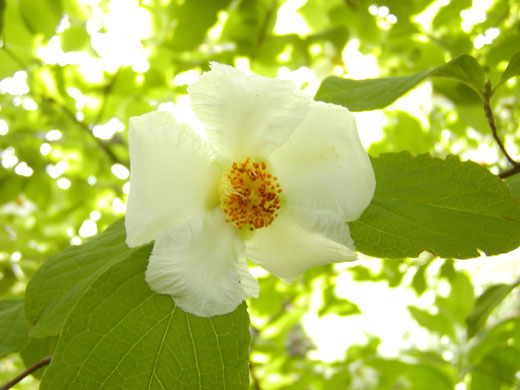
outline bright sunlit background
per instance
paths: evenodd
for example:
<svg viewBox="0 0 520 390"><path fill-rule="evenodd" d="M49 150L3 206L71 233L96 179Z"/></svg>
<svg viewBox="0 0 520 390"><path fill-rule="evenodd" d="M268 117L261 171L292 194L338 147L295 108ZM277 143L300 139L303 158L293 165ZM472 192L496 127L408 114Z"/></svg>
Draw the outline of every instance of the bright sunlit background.
<svg viewBox="0 0 520 390"><path fill-rule="evenodd" d="M218 9L202 40L193 45L175 38L188 29L185 35L196 34L180 18L194 15L182 13L183 0L170 9L166 0L71 0L54 31L31 39L33 52L10 44L13 27L0 37L0 68L6 68L0 75L0 156L2 169L17 179L16 183L19 192L3 196L0 208L6 239L12 241L17 232L24 244L18 248L11 243L0 250L0 260L13 271L13 282L8 288L13 295L19 294L40 262L65 244L78 245L104 229L114 219L124 215L130 186L125 142L129 116L156 109L170 111L204 137L204 130L192 112L185 88L199 77L209 60L229 62L241 70L290 80L312 97L325 77L333 75L354 79L373 78L414 73L440 64L467 50L494 59L495 67L488 67L494 76L508 64L504 57L493 51L495 42L512 36L503 37L504 29L518 22L518 3L509 7L507 16L499 17L500 0L467 0L458 8L447 0L416 2L417 13L408 13L395 1L384 2L346 1L334 6L347 4L348 16L357 20L346 30L337 24L334 8L319 0L291 0L276 2L259 1L246 12L262 14L265 19L260 26L240 21L237 15L247 7L242 1L223 1L229 6ZM418 260L401 260L393 270L403 278L389 288L390 274L377 280L375 276L389 273L388 261L361 256L356 263L333 265L337 278L315 278L300 324L311 340L305 359L327 363L344 360L346 350L353 345L367 345L375 336L381 340L377 353L386 358L399 358L405 350L440 351L444 360L455 364L461 355L453 341L420 326L407 309L412 305L436 315L435 297L448 297L452 285L438 275L445 261L423 253ZM427 80L385 110L355 113L360 139L372 155L406 149L414 153L431 152L440 157L451 153L489 167L496 174L507 165L482 122L466 122L476 116L471 105L456 108L454 95L442 95L434 82ZM455 262L454 267L469 274L477 296L490 283L514 283L518 278L518 250L506 255ZM324 303L322 293L331 282L335 287L335 295L357 304L362 314L342 315L333 312L319 313ZM360 363L350 366L352 381L350 389L370 389L378 373ZM410 286L417 271L426 263L426 292L418 295ZM493 316L495 323L515 310L517 295L511 295ZM269 338L269 316L256 316L253 310L251 323ZM515 99L507 96L500 104L504 111L497 116L510 123ZM265 281L263 288L285 289L270 280L265 270L252 266L252 274ZM269 353L253 345L252 361L260 367L269 360ZM518 134L503 136L510 154L519 156ZM0 364L7 376L20 367L20 361L15 357ZM265 383L285 383L281 373L265 372ZM13 19L18 0L8 0L5 16ZM408 140L398 140L399 129L411 125L419 133L407 132ZM449 8L450 19L441 24L435 16ZM360 266L375 277L363 277L351 268ZM36 379L26 379L19 389L35 387ZM467 389L462 376L455 390ZM406 52L407 38L417 46ZM13 63L14 73L7 69L6 57ZM84 196L76 203L71 200L80 193ZM507 87L516 87L518 82L512 79ZM26 144L33 143L25 149L13 143ZM298 303L288 302L288 311ZM451 40L448 47L438 42ZM37 132L21 131L37 127ZM329 364L323 370L335 371ZM241 39L252 34L254 39Z"/></svg>

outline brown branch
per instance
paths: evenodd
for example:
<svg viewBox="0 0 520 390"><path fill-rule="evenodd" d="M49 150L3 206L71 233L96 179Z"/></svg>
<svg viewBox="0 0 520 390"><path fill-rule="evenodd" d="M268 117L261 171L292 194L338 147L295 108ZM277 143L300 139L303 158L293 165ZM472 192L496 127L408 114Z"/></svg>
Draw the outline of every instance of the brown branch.
<svg viewBox="0 0 520 390"><path fill-rule="evenodd" d="M10 389L29 375L40 368L47 365L51 362L51 356L49 356L36 363L25 371L12 380L7 383L0 388L0 390L6 390Z"/></svg>
<svg viewBox="0 0 520 390"><path fill-rule="evenodd" d="M492 93L491 88L489 81L485 84L484 95L484 102L483 106L486 117L493 136L499 147L506 158L515 168L520 167L520 163L516 162L509 154L506 149L504 145L498 136L494 116L490 104L490 98Z"/></svg>
<svg viewBox="0 0 520 390"><path fill-rule="evenodd" d="M518 173L520 173L520 165L519 167L518 165L514 167L499 173L498 176L503 179L514 175Z"/></svg>

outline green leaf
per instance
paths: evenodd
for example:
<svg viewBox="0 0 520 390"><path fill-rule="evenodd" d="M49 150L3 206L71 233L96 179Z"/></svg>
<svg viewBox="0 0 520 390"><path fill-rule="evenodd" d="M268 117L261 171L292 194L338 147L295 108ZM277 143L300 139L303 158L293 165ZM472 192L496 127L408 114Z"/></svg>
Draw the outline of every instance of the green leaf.
<svg viewBox="0 0 520 390"><path fill-rule="evenodd" d="M498 83L495 87L494 89L495 89L504 83L511 78L520 75L520 52L518 52L514 54L514 55L511 59L506 69L502 74Z"/></svg>
<svg viewBox="0 0 520 390"><path fill-rule="evenodd" d="M323 291L323 306L319 309L318 314L320 317L331 313L335 314L339 316L345 316L359 314L362 312L357 305L349 300L336 296L334 286L333 284L328 284Z"/></svg>
<svg viewBox="0 0 520 390"><path fill-rule="evenodd" d="M334 76L327 77L321 84L316 94L315 99L321 101L343 105L352 111L364 111L384 108L392 103L398 98L413 88L429 75L431 71L425 71L408 76L392 77L388 78L357 80L345 79Z"/></svg>
<svg viewBox="0 0 520 390"><path fill-rule="evenodd" d="M474 291L473 286L469 278L466 274L459 272L458 271L450 281L451 289L449 297L437 297L436 304L439 308L440 312L444 314L453 321L464 324L467 316L471 311L473 307L474 297Z"/></svg>
<svg viewBox="0 0 520 390"><path fill-rule="evenodd" d="M371 144L368 151L370 155L378 155L383 153L394 152L407 151L414 155L428 152L433 149L438 140L438 136L430 131L426 130L418 119L407 113L402 111L392 112L390 123L384 127L384 137L379 141Z"/></svg>
<svg viewBox="0 0 520 390"><path fill-rule="evenodd" d="M2 34L4 23L4 14L6 6L6 0L0 0L0 34Z"/></svg>
<svg viewBox="0 0 520 390"><path fill-rule="evenodd" d="M101 234L97 236L83 245L70 247L61 253L52 257L42 265L34 275L27 287L25 299L25 311L27 319L31 325L30 333L31 337L44 337L59 334L67 316L77 301L95 279L109 267L125 259L135 251L135 249L129 249L125 242L126 235L123 220L119 220Z"/></svg>
<svg viewBox="0 0 520 390"><path fill-rule="evenodd" d="M23 190L24 183L24 179L18 175L14 174L9 174L3 177L0 177L0 187L2 188L2 192L0 194L0 206L6 203L14 200Z"/></svg>
<svg viewBox="0 0 520 390"><path fill-rule="evenodd" d="M258 45L265 39L270 37L265 33L270 31L274 26L277 10L280 5L279 3L266 0L259 0L255 1L239 1L236 7L230 7L228 17L223 29L221 37L225 42L229 41L234 42L237 46L237 52L243 55L247 55L252 56L258 48ZM279 44L280 40L276 39L271 41Z"/></svg>
<svg viewBox="0 0 520 390"><path fill-rule="evenodd" d="M467 335L468 339L473 337L484 325L487 319L495 307L515 288L520 284L520 280L512 284L496 284L489 287L479 296L475 302L474 308L467 318Z"/></svg>
<svg viewBox="0 0 520 390"><path fill-rule="evenodd" d="M426 278L426 271L433 259L428 259L425 263L421 264L415 273L412 280L411 284L417 296L420 296L427 290L428 286Z"/></svg>
<svg viewBox="0 0 520 390"><path fill-rule="evenodd" d="M456 376L452 374L451 370L440 364L416 364L406 363L400 360L376 358L370 360L368 364L378 371L378 386L361 387L364 389L373 389L388 390L392 389L423 390L452 390L456 380ZM402 380L406 377L406 381Z"/></svg>
<svg viewBox="0 0 520 390"><path fill-rule="evenodd" d="M95 281L81 298L67 319L51 364L46 371L41 382L41 390L81 389L114 389L118 388L141 389L248 389L248 380L249 321L245 303L231 314L209 318L202 318L187 314L175 306L170 296L156 294L149 289L144 279L144 274L152 246L147 246L134 253L122 262L112 266Z"/></svg>
<svg viewBox="0 0 520 390"><path fill-rule="evenodd" d="M479 250L491 255L508 252L520 246L520 206L511 200L509 186L486 169L472 162L462 162L456 157L451 156L443 160L424 155L413 157L405 152L394 154L386 154L372 160L376 176L376 190L372 202L359 219L349 224L358 251L371 256L394 258L415 257L425 250L444 258L470 258L479 256Z"/></svg>
<svg viewBox="0 0 520 390"><path fill-rule="evenodd" d="M0 264L0 296L4 295L9 293L12 286L16 283L17 279L15 272L13 270L13 264L9 261L4 260ZM1 245L5 248L8 246L0 240Z"/></svg>
<svg viewBox="0 0 520 390"><path fill-rule="evenodd" d="M170 42L170 46L173 50L180 51L192 50L203 42L208 29L217 22L217 15L218 11L228 6L231 0L200 0L198 1L185 1L179 6L174 2L171 3L172 11L176 23L173 32L173 36Z"/></svg>
<svg viewBox="0 0 520 390"><path fill-rule="evenodd" d="M468 55L462 55L444 65L425 71L406 76L359 80L345 79L334 76L327 77L322 83L315 96L316 100L343 105L353 111L365 111L379 109L386 107L413 88L427 77L444 77L454 79L469 86L482 96L485 78L484 71L475 59Z"/></svg>
<svg viewBox="0 0 520 390"><path fill-rule="evenodd" d="M484 71L477 61L472 57L468 55L462 55L444 65L437 68L432 71L431 75L437 77L444 77L454 79L464 83L470 87L481 96L484 88L485 80L485 75Z"/></svg>
<svg viewBox="0 0 520 390"><path fill-rule="evenodd" d="M10 353L19 351L25 344L27 340L27 332L28 326L24 316L23 305L23 299L11 299L0 301L0 358Z"/></svg>
<svg viewBox="0 0 520 390"><path fill-rule="evenodd" d="M516 372L520 369L520 352L516 347L510 346L502 346L495 349L485 356L479 365L475 366L471 372L471 383L470 390L495 390L504 389L503 385L507 383L509 389L516 383L515 376Z"/></svg>
<svg viewBox="0 0 520 390"><path fill-rule="evenodd" d="M432 21L432 28L436 30L443 28L446 28L446 20L451 22L456 21L460 24L462 20L461 15L460 16L461 11L467 8L470 8L472 4L472 0L460 0L455 2L451 2L444 6L440 8Z"/></svg>
<svg viewBox="0 0 520 390"><path fill-rule="evenodd" d="M60 21L62 14L62 5L60 0L40 0L36 1L32 0L20 0L19 5L21 15L28 29L34 34L41 33L47 40L54 35L56 27Z"/></svg>
<svg viewBox="0 0 520 390"><path fill-rule="evenodd" d="M437 333L441 335L446 335L450 337L455 341L455 334L452 322L444 315L440 313L434 315L429 313L426 311L413 306L408 306L407 308L410 314L419 325L429 330L429 331Z"/></svg>
<svg viewBox="0 0 520 390"><path fill-rule="evenodd" d="M64 52L85 50L89 41L90 36L83 25L73 25L64 31L61 35L61 40L62 48Z"/></svg>
<svg viewBox="0 0 520 390"><path fill-rule="evenodd" d="M411 389L438 390L453 390L456 382L448 372L440 367L430 364L418 364L416 365L411 365L408 373L407 371L407 377L411 384Z"/></svg>
<svg viewBox="0 0 520 390"><path fill-rule="evenodd" d="M504 346L514 342L516 346L520 332L520 317L513 317L499 323L483 334L483 337L476 339L477 344L471 349L468 355L468 362L471 366L476 365L481 361L483 357L499 346Z"/></svg>

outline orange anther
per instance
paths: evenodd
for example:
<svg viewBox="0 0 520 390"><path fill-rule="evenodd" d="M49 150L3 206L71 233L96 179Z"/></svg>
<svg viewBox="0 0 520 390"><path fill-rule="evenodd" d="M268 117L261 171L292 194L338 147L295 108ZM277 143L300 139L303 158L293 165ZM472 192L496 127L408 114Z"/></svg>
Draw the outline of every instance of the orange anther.
<svg viewBox="0 0 520 390"><path fill-rule="evenodd" d="M277 178L268 171L265 162L257 162L247 157L246 159L239 162L233 162L229 171L226 171L222 177L220 188L220 201L222 209L226 215L225 222L230 222L239 229L245 226L248 230L252 230L270 225L277 216L276 211L280 208L279 204L280 200L278 195L281 191Z"/></svg>

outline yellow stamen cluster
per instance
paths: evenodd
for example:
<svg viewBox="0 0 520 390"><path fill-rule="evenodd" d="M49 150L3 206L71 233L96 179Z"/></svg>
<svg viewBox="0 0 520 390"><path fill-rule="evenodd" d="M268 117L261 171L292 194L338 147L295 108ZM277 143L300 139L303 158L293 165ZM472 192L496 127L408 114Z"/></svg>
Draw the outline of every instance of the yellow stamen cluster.
<svg viewBox="0 0 520 390"><path fill-rule="evenodd" d="M280 207L280 200L279 195L282 191L279 184L276 176L272 176L268 171L265 162L257 162L247 157L243 162L233 162L231 169L223 174L220 186L220 204L226 216L226 222L230 222L239 229L246 228L252 230L270 225L278 215L277 211Z"/></svg>

